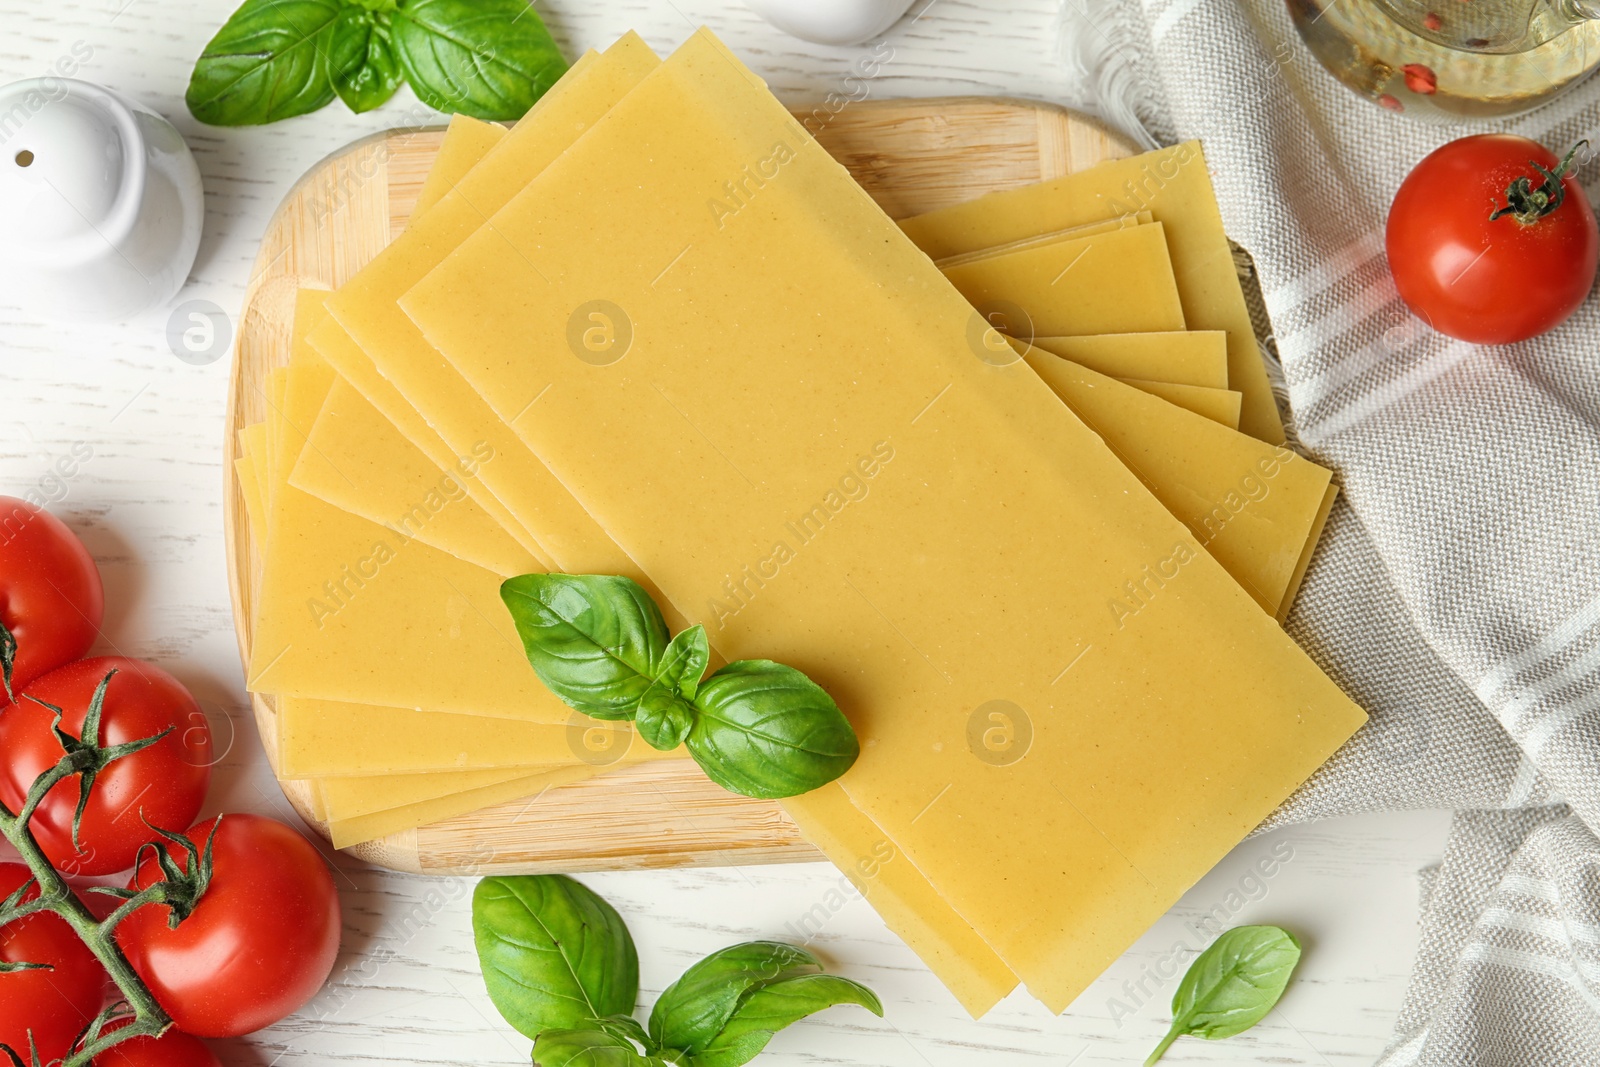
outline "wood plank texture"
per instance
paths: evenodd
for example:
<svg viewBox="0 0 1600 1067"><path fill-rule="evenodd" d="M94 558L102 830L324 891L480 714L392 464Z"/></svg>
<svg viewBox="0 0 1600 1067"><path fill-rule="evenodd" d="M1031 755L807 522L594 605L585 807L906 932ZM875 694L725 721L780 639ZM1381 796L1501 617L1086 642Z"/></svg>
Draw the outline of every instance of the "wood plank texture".
<svg viewBox="0 0 1600 1067"><path fill-rule="evenodd" d="M688 760L635 766L357 847L352 853L392 869L437 874L570 872L804 861L819 858L776 804L734 796L709 783ZM261 243L242 313L224 437L224 522L235 627L241 656L248 663L260 555L251 537L234 471L238 429L266 418L265 376L285 363L296 288L338 288L404 229L443 133L432 129L389 132L355 143L316 166L293 188L274 216ZM939 98L850 104L837 112L799 108L795 114L892 217L901 218L973 198L983 193L1045 180L1133 152L1131 145L1088 118L1051 105L1007 98ZM255 718L268 756L275 752L276 717L271 697L253 696ZM282 781L286 796L312 825L308 782Z"/></svg>

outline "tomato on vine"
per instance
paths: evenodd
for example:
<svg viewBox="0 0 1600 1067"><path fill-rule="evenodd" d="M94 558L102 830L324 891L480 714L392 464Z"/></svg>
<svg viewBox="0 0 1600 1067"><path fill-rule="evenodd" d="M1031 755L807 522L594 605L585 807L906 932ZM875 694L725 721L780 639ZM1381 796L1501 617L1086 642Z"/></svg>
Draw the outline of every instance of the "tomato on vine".
<svg viewBox="0 0 1600 1067"><path fill-rule="evenodd" d="M17 813L36 778L82 744L111 748L164 734L159 741L87 773L64 780L48 792L29 828L54 867L72 876L101 876L131 869L139 847L158 838L151 826L178 831L191 824L200 811L209 784L213 750L205 716L185 686L153 664L117 657L78 660L30 683L22 700L0 712L0 803ZM109 674L95 736L83 736L97 690ZM74 821L85 784L90 792L83 806L74 847ZM62 709L60 726L46 703Z"/></svg>
<svg viewBox="0 0 1600 1067"><path fill-rule="evenodd" d="M335 961L340 941L341 915L337 892L325 859L302 835L284 824L260 816L240 814L209 820L187 831L188 846L173 850L172 858L186 877L180 885L167 878L168 903L153 903L137 909L117 928L116 937L132 965L180 1030L203 1037L237 1037L270 1026L303 1007L324 985ZM129 889L140 892L164 879L158 858L147 854L141 861Z"/></svg>
<svg viewBox="0 0 1600 1067"><path fill-rule="evenodd" d="M70 925L58 915L44 911L0 927L0 1042L10 1047L28 1063L30 1033L42 1063L58 1061L70 1051L75 1040L101 1009L107 981L104 970ZM0 901L5 901L33 879L31 871L23 864L0 864ZM35 886L16 903L23 903L38 896Z"/></svg>
<svg viewBox="0 0 1600 1067"><path fill-rule="evenodd" d="M1399 294L1412 310L1443 334L1478 344L1506 344L1526 340L1552 329L1571 316L1589 295L1600 259L1600 236L1593 208L1571 169L1577 146L1562 160L1534 141L1506 134L1481 134L1450 142L1424 158L1403 181L1394 199L1386 229L1386 251Z"/></svg>
<svg viewBox="0 0 1600 1067"><path fill-rule="evenodd" d="M0 496L0 670L13 694L44 673L86 655L98 634L104 611L103 585L97 567L81 541L61 520L23 500Z"/></svg>

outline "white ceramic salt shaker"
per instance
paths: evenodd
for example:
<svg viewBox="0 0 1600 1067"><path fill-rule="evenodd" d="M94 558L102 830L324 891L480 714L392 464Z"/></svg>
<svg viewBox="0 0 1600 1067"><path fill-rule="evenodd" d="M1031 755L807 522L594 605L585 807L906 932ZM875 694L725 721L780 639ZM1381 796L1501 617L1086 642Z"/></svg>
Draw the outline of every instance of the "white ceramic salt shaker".
<svg viewBox="0 0 1600 1067"><path fill-rule="evenodd" d="M196 163L178 131L158 113L110 90L83 81L46 77L0 87L0 300L49 319L118 322L168 302L183 285L197 253L204 211L203 188Z"/></svg>
<svg viewBox="0 0 1600 1067"><path fill-rule="evenodd" d="M747 0L749 6L781 30L803 40L828 45L858 44L878 37L910 9L914 0Z"/></svg>

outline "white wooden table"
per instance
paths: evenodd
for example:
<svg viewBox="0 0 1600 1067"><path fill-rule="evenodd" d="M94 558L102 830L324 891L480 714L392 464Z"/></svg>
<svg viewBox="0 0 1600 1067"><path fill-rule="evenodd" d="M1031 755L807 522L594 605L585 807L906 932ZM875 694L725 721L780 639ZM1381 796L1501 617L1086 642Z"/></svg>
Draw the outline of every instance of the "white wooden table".
<svg viewBox="0 0 1600 1067"><path fill-rule="evenodd" d="M1019 994L975 1024L825 864L588 877L626 915L641 948L645 1004L687 964L712 949L744 939L805 937L839 969L877 988L888 1010L882 1022L856 1009L834 1010L781 1034L761 1062L775 1066L823 1063L939 1067L980 1063L1137 1065L1165 1030L1177 944L1197 945L1203 915L1286 924L1303 936L1307 956L1282 1006L1251 1034L1223 1043L1184 1040L1168 1054L1170 1063L1353 1065L1369 1063L1383 1046L1403 994L1415 944L1416 869L1438 859L1447 820L1442 813L1361 817L1281 832L1245 843L1060 1019ZM230 618L222 541L220 450L228 360L197 366L176 359L165 340L166 311L117 327L44 325L6 304L0 292L0 493L20 495L37 485L85 538L107 578L106 650L155 660L183 679L204 703L225 749L209 808L290 815L251 732ZM407 90L382 110L356 118L340 106L268 128L223 131L196 124L181 102L193 60L234 0L0 0L0 82L67 70L141 98L175 121L197 154L208 196L205 238L184 299L207 299L235 313L266 221L297 175L345 143L420 115ZM470 882L398 876L336 856L346 915L344 950L329 988L300 1016L254 1037L218 1046L228 1064L527 1064L530 1044L499 1021L482 988L470 943ZM1055 0L936 0L889 35L894 54L870 89L874 95L1016 94L1092 108L1075 76L1056 59ZM780 35L733 0L542 0L539 8L570 56L636 28L660 51L676 46L697 24L710 24L789 102L817 101L839 86L860 50L812 47ZM53 472L77 445L91 454L64 479ZM1260 860L1277 857L1271 879L1251 874Z"/></svg>

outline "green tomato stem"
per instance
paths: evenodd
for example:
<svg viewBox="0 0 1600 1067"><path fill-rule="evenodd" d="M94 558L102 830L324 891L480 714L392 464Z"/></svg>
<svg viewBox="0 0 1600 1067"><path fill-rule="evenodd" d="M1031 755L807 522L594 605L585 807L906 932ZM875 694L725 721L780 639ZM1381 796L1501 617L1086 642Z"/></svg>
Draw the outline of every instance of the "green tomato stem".
<svg viewBox="0 0 1600 1067"><path fill-rule="evenodd" d="M14 703L16 698L12 688L14 673L14 663L18 650L18 646L14 636L0 619L0 677L8 703Z"/></svg>
<svg viewBox="0 0 1600 1067"><path fill-rule="evenodd" d="M1589 143L1582 139L1571 148L1553 171L1532 160L1529 164L1543 179L1537 188L1526 175L1513 180L1506 190L1507 204L1495 209L1489 217L1492 222L1508 215L1521 225L1531 225L1554 212L1564 203L1566 195L1564 180L1569 174L1577 152Z"/></svg>
<svg viewBox="0 0 1600 1067"><path fill-rule="evenodd" d="M118 1043L138 1037L160 1037L171 1025L171 1020L138 975L116 941L114 928L133 908L159 898L159 884L129 899L105 922L96 919L53 866L29 830L30 819L51 789L81 770L78 759L68 755L33 782L20 813L13 813L0 803L0 832L28 866L39 892L38 899L8 914L8 921L47 910L65 920L109 974L134 1017L132 1021L110 1033L103 1032L62 1061L59 1067L89 1067L95 1057Z"/></svg>

